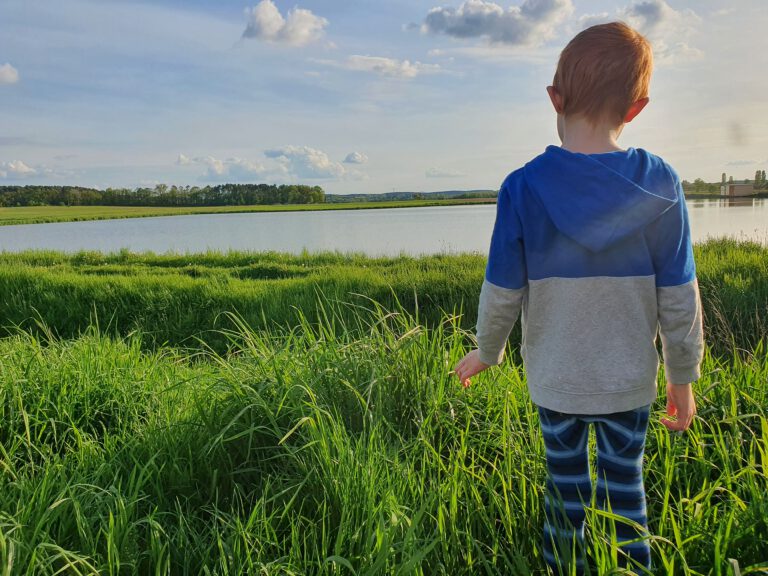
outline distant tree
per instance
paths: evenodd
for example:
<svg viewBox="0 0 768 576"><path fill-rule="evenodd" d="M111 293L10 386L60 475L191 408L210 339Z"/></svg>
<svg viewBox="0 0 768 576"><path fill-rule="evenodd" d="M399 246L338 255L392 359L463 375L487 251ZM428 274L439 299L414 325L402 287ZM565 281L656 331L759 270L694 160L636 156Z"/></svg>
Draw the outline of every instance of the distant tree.
<svg viewBox="0 0 768 576"><path fill-rule="evenodd" d="M729 185L734 183L733 176L730 176L728 180Z"/></svg>
<svg viewBox="0 0 768 576"><path fill-rule="evenodd" d="M726 183L726 174L724 171L722 174L721 184L725 185Z"/></svg>
<svg viewBox="0 0 768 576"><path fill-rule="evenodd" d="M152 188L121 189L109 188L103 190L66 186L0 186L0 206L33 206L54 205L69 206L90 205L113 206L205 206L321 203L325 202L325 192L320 186L251 184L226 184L203 188L171 186L159 184Z"/></svg>
<svg viewBox="0 0 768 576"><path fill-rule="evenodd" d="M705 185L705 183L702 178L698 178L694 180L694 191L698 193L702 191Z"/></svg>
<svg viewBox="0 0 768 576"><path fill-rule="evenodd" d="M761 177L762 187L766 189L768 189L768 182L766 179L766 172L767 171L763 170L761 172Z"/></svg>

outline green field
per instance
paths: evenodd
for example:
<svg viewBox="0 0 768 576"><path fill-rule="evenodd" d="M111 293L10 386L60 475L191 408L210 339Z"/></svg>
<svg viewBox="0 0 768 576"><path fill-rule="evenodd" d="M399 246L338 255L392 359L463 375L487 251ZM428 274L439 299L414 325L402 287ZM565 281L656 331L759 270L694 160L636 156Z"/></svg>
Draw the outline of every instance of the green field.
<svg viewBox="0 0 768 576"><path fill-rule="evenodd" d="M0 326L18 325L33 329L40 321L61 338L74 337L94 323L106 334L124 335L140 329L148 345L198 346L200 338L221 353L227 342L217 330L228 325L222 313L235 312L256 329L293 326L300 312L314 322L318 319L317 296L364 304L369 297L390 308L399 304L428 326L437 326L445 313L462 313L461 326L466 329L473 327L485 262L483 255L438 255L419 258L409 257L379 258L333 253L295 255L237 252L190 255L81 252L73 255L41 251L16 254L0 253ZM694 246L709 343L717 353L729 353L733 347L752 348L768 331L768 250L757 244L725 240ZM513 334L513 343L520 341L518 329Z"/></svg>
<svg viewBox="0 0 768 576"><path fill-rule="evenodd" d="M0 355L0 574L331 574L400 575L545 574L539 548L544 472L543 447L519 360L513 352L502 367L481 374L465 391L449 371L469 347L484 259L472 255L376 259L346 255L206 254L193 256L32 252L0 257L0 323L6 327ZM674 436L654 419L647 438L646 479L655 574L733 574L734 560L743 574L768 573L768 254L757 244L718 241L695 247L709 346L696 388L700 413L689 434ZM603 513L589 509L588 553L594 574L608 574L617 552L602 525L611 520Z"/></svg>
<svg viewBox="0 0 768 576"><path fill-rule="evenodd" d="M88 206L47 206L25 207L0 207L0 225L9 225L114 219L199 214L306 211L373 209L459 205L483 203L495 203L495 199L435 199L431 200L383 201L310 204L287 204L239 206L177 207Z"/></svg>

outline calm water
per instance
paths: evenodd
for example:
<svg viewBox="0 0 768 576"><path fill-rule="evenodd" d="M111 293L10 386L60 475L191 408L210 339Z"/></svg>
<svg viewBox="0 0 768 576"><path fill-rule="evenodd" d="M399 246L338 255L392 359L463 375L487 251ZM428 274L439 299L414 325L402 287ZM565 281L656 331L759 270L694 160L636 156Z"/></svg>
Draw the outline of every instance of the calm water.
<svg viewBox="0 0 768 576"><path fill-rule="evenodd" d="M231 250L298 252L330 250L363 252L372 255L422 254L473 251L484 253L488 248L495 215L495 205L466 205L461 206L314 212L199 215L10 226L0 226L0 250L13 252L31 249L50 249L67 251L92 250L111 252L126 248L132 251L177 252L224 251ZM688 205L694 242L713 236L726 235L768 243L768 201L751 199L732 201L688 201Z"/></svg>

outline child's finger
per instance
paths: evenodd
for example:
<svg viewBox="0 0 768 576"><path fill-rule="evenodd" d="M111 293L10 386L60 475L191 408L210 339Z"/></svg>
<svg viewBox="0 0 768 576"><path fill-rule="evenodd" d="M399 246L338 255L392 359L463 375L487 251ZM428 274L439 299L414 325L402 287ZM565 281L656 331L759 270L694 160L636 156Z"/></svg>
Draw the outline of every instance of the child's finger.
<svg viewBox="0 0 768 576"><path fill-rule="evenodd" d="M677 409L674 403L669 400L668 399L666 409L666 413L668 416L672 416L676 415L677 411Z"/></svg>
<svg viewBox="0 0 768 576"><path fill-rule="evenodd" d="M668 430L678 432L685 430L684 422L677 420L675 421L664 418L661 418L661 422Z"/></svg>
<svg viewBox="0 0 768 576"><path fill-rule="evenodd" d="M690 426L692 422L692 416L688 416L690 417L684 419L679 417L678 419L673 421L665 418L661 419L662 424L672 431L681 433L687 430Z"/></svg>

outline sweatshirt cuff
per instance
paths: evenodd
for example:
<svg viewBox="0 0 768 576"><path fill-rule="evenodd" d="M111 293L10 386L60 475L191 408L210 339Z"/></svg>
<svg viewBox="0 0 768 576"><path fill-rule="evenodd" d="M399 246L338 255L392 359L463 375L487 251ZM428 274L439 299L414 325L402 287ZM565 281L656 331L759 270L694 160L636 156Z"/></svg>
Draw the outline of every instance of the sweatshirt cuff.
<svg viewBox="0 0 768 576"><path fill-rule="evenodd" d="M503 347L498 353L495 353L480 349L478 351L478 356L480 361L490 366L493 366L501 364L505 351Z"/></svg>
<svg viewBox="0 0 768 576"><path fill-rule="evenodd" d="M701 374L699 364L691 367L672 367L665 364L665 374L667 382L676 385L686 385L691 383L700 378Z"/></svg>
<svg viewBox="0 0 768 576"><path fill-rule="evenodd" d="M479 301L476 338L478 346L478 358L484 363L490 366L498 365L502 362L509 335L521 312L523 300L527 292L527 286L517 289L504 288L493 284L486 279L482 286Z"/></svg>

